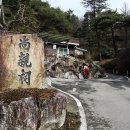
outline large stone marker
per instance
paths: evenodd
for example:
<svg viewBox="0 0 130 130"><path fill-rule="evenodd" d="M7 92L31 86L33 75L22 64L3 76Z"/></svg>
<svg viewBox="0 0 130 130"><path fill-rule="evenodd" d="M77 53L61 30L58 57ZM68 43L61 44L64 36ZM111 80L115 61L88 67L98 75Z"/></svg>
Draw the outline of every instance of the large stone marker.
<svg viewBox="0 0 130 130"><path fill-rule="evenodd" d="M18 34L12 35L14 34L7 34L9 35L4 35L0 36L0 90L5 90L3 89L11 88L13 89L21 87L22 88L41 88L42 86L43 79L44 75L44 50L43 41L35 34Z"/></svg>
<svg viewBox="0 0 130 130"><path fill-rule="evenodd" d="M67 103L66 96L60 93L53 89L43 89L44 67L44 46L43 41L34 34L16 34L12 35L4 35L0 36L0 130L45 130L56 129L60 128L63 124L65 120L66 114L66 107Z"/></svg>

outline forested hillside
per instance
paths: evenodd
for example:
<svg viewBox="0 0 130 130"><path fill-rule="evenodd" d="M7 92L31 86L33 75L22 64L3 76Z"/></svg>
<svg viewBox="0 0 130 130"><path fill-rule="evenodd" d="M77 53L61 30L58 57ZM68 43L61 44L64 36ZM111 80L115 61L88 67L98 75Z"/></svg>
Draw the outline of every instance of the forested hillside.
<svg viewBox="0 0 130 130"><path fill-rule="evenodd" d="M69 10L65 12L63 11L59 8L54 8L50 7L49 3L45 2L43 2L40 0L4 0L3 2L5 17L5 22L2 23L2 26L4 26L4 29L8 31L18 32L23 33L38 33L47 32L57 34L73 35L77 30L79 26L79 20L77 16L73 14L73 11Z"/></svg>
<svg viewBox="0 0 130 130"><path fill-rule="evenodd" d="M88 8L91 10L86 11L83 22L82 27L80 31L80 33L78 33L80 38L83 38L83 40L82 44L84 48L87 47L87 50L88 48L90 52L95 53L96 56L102 55L102 59L105 55L111 56L112 52L115 57L120 49L123 48L127 48L130 44L130 39L129 41L130 33L130 12L126 2L123 6L122 4L121 12L119 14L115 8L115 10L111 10L107 4L107 0L83 0L83 4L87 10Z"/></svg>

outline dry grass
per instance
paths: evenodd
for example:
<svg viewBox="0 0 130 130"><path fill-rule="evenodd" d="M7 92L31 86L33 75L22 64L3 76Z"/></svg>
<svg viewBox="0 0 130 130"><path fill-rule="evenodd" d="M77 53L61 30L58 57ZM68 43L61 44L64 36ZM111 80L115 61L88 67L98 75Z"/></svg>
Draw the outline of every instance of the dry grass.
<svg viewBox="0 0 130 130"><path fill-rule="evenodd" d="M116 60L114 59L104 59L106 60L102 60L102 61L98 63L101 65L102 65L113 62Z"/></svg>
<svg viewBox="0 0 130 130"><path fill-rule="evenodd" d="M64 125L60 128L55 130L79 130L80 124L81 124L80 119L79 113L75 114L73 113L67 112L66 119Z"/></svg>
<svg viewBox="0 0 130 130"><path fill-rule="evenodd" d="M50 99L54 97L56 93L56 90L52 89L44 89L30 88L26 89L20 88L19 89L15 89L13 90L9 89L0 93L0 101L4 101L5 103L9 103L13 101L17 101L22 99L23 98L32 97L42 99L46 99L46 100Z"/></svg>

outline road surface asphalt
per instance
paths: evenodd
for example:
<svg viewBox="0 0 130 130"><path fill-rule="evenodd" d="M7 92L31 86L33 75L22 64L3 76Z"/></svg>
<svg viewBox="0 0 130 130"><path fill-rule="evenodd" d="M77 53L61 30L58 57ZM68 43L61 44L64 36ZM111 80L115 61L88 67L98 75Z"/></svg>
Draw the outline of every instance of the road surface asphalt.
<svg viewBox="0 0 130 130"><path fill-rule="evenodd" d="M130 82L127 78L119 76L111 75L107 75L107 77L106 78L90 80L85 80L65 79L51 79L53 83L52 85L55 87L60 89L73 95L78 98L81 102L84 108L86 116L88 130L130 130Z"/></svg>

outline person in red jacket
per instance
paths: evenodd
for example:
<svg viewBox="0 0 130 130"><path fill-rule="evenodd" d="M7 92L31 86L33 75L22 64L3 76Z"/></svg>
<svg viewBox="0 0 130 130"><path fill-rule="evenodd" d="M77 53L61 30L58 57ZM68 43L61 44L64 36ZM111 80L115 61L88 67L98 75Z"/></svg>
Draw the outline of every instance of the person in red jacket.
<svg viewBox="0 0 130 130"><path fill-rule="evenodd" d="M89 77L89 66L88 68L89 65L88 64L84 64L84 70L85 78L88 79Z"/></svg>

